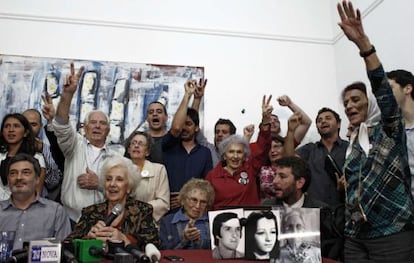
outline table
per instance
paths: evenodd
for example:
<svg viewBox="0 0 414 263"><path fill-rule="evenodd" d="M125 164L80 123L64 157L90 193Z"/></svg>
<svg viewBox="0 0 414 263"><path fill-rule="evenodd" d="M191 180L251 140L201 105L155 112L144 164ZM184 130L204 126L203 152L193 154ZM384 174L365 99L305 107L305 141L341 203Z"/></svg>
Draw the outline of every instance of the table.
<svg viewBox="0 0 414 263"><path fill-rule="evenodd" d="M164 258L164 256L168 256L173 255L182 257L184 259L183 263L238 263L251 262L249 263L256 262L262 262L264 261L248 260L243 259L225 260L221 260L213 259L211 250L161 250L162 258L160 263L169 263L173 262ZM340 262L327 258L323 258L322 263L338 263ZM180 262L179 260L175 262Z"/></svg>

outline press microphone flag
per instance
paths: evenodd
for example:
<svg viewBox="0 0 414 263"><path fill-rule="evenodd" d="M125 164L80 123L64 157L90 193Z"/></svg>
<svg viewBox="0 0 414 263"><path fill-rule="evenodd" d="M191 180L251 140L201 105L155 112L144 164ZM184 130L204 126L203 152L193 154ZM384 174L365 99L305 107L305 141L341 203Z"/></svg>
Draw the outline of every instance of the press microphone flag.
<svg viewBox="0 0 414 263"><path fill-rule="evenodd" d="M105 224L106 226L110 226L112 222L116 219L118 215L122 213L123 209L123 206L120 204L116 204L112 210L110 214L105 220Z"/></svg>
<svg viewBox="0 0 414 263"><path fill-rule="evenodd" d="M39 262L59 262L61 256L62 250L62 245L60 241L55 239L45 239L43 240L34 240L30 241L28 260L28 262L36 263ZM73 254L63 248L63 253L65 257L70 258L69 262L76 262L72 258Z"/></svg>

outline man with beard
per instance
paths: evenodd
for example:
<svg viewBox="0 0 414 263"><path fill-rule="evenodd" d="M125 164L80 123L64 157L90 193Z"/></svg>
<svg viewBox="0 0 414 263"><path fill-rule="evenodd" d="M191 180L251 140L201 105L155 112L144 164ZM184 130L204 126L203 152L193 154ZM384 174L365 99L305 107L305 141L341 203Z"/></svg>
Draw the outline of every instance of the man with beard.
<svg viewBox="0 0 414 263"><path fill-rule="evenodd" d="M343 177L339 174L328 174L325 169L325 163L328 153L335 161L340 170L344 163L346 150L348 146L348 142L340 138L339 133L341 122L340 115L331 109L324 107L317 112L316 122L317 130L321 137L320 141L313 143L309 143L297 149L297 152L302 159L306 161L313 176L312 181L308 190L309 194L318 199L330 205L336 205L344 202L343 183Z"/></svg>
<svg viewBox="0 0 414 263"><path fill-rule="evenodd" d="M283 206L293 208L298 208L302 207L309 208L313 208L326 207L326 204L316 199L311 195L307 193L308 188L311 183L311 173L308 166L305 161L300 158L295 156L283 157L275 161L276 165L276 173L273 182L275 193L274 198L264 200L262 205Z"/></svg>
<svg viewBox="0 0 414 263"><path fill-rule="evenodd" d="M150 161L163 164L162 145L162 140L164 136L167 132L166 128L166 124L168 117L165 105L158 101L154 101L149 104L147 111L147 115L146 119L148 123L149 128L148 132L153 140L153 146L150 153L149 159Z"/></svg>
<svg viewBox="0 0 414 263"><path fill-rule="evenodd" d="M24 241L27 241L54 237L59 240L63 240L71 231L70 221L63 207L59 204L55 202L41 197L36 192L36 186L39 180L40 170L40 166L37 160L30 155L23 153L19 153L10 160L7 175L10 189L12 194L10 198L0 202L0 229L3 231L16 231L13 249L22 249Z"/></svg>
<svg viewBox="0 0 414 263"><path fill-rule="evenodd" d="M178 193L185 183L192 178L204 178L208 172L212 167L211 153L209 149L197 143L196 139L196 135L199 131L199 119L198 112L191 108L187 108L189 102L195 91L197 84L196 80L189 80L184 84L185 92L181 102L174 116L169 132L163 138L162 145L164 165L166 166L169 180L170 192L170 212L175 212L181 205L178 198Z"/></svg>
<svg viewBox="0 0 414 263"><path fill-rule="evenodd" d="M295 156L283 157L276 161L276 174L273 183L275 191L274 198L265 199L262 203L265 206L278 206L286 209L309 208L321 208L320 220L321 234L321 247L323 256L338 260L343 259L343 238L334 230L343 228L343 213L338 213L339 210L330 207L325 203L312 196L308 191L309 186L314 177L312 175L306 162L300 158Z"/></svg>

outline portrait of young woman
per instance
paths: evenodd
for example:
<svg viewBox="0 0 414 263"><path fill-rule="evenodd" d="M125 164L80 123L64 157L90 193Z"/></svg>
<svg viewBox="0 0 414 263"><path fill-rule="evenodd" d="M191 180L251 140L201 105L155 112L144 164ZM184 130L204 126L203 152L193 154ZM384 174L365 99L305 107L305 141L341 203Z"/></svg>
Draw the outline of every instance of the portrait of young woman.
<svg viewBox="0 0 414 263"><path fill-rule="evenodd" d="M278 238L278 225L277 220L275 215L272 211L268 210L266 211L256 211L252 212L247 216L245 232L246 239L245 240L245 258L253 260L263 260L277 257L279 249Z"/></svg>

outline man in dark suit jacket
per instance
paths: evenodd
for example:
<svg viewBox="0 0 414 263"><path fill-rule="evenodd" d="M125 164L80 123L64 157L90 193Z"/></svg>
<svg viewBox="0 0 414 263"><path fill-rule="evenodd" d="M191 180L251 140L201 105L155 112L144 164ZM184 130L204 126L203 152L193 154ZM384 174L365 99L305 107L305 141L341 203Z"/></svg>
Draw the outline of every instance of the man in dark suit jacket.
<svg viewBox="0 0 414 263"><path fill-rule="evenodd" d="M321 208L321 243L322 255L336 260L343 260L343 226L344 220L343 207L336 206L332 207L325 203L313 197L306 192L311 181L311 172L306 162L298 157L293 156L291 157L284 157L276 161L276 171L273 183L275 190L275 198L263 200L263 205L270 206L274 206L298 208Z"/></svg>
<svg viewBox="0 0 414 263"><path fill-rule="evenodd" d="M306 162L300 158L295 156L290 157L284 157L276 161L276 173L273 182L275 193L275 198L267 199L263 201L263 205L293 207L320 208L328 206L328 205L318 200L313 198L308 194L306 192L311 182L311 173Z"/></svg>

